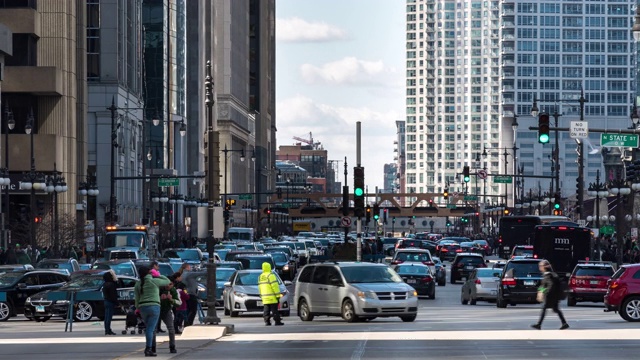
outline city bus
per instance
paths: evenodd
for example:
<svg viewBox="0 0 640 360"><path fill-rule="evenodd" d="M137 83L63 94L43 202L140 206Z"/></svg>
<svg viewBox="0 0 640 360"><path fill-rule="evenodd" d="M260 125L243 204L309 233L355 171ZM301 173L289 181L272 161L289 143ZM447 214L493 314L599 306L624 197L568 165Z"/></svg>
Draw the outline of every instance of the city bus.
<svg viewBox="0 0 640 360"><path fill-rule="evenodd" d="M521 216L506 216L501 218L499 224L498 240L497 244L498 250L498 255L503 258L507 259L514 246L519 245L533 245L535 227L538 225L543 225L560 222L566 223L570 223L570 219L565 216L542 215L538 216L530 215L525 215Z"/></svg>
<svg viewBox="0 0 640 360"><path fill-rule="evenodd" d="M106 226L103 246L103 256L105 260L128 259L148 259L155 248L155 235L150 233L149 228L144 225L136 225L132 226Z"/></svg>

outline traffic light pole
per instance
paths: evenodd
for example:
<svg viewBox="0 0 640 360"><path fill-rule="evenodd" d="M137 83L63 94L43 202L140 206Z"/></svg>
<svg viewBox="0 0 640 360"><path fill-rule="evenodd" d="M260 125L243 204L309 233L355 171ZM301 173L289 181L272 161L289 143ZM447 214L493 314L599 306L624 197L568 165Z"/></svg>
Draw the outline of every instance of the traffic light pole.
<svg viewBox="0 0 640 360"><path fill-rule="evenodd" d="M361 218L362 217L358 216L356 222L357 241L356 246L356 261L360 262L362 257L362 229ZM359 120L356 124L356 161L357 167L361 167L361 123ZM354 185L354 191L356 188Z"/></svg>

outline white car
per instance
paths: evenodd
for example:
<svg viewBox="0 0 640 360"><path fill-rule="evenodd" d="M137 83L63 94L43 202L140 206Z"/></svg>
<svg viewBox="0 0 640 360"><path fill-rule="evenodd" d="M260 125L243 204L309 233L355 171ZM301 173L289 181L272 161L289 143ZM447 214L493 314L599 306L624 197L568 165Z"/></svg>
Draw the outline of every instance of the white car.
<svg viewBox="0 0 640 360"><path fill-rule="evenodd" d="M258 284L258 280L262 271L255 269L250 269L246 270L238 270L231 277L228 282L225 283L223 292L224 314L235 317L244 312L263 312L263 304L259 293ZM279 300L279 309L282 316L290 316L290 307L289 292L286 287L292 283L288 281L284 282L275 272L280 287L280 291L283 295Z"/></svg>

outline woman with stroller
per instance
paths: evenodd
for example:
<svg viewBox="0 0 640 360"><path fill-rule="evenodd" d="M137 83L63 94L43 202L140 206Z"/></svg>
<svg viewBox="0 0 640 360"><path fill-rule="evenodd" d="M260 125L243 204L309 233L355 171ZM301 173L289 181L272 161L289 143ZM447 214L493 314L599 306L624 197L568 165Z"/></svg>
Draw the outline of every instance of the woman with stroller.
<svg viewBox="0 0 640 360"><path fill-rule="evenodd" d="M145 356L156 356L154 339L156 327L160 317L161 304L160 293L160 288L168 285L172 282L167 278L154 271L153 275L157 274L157 276L153 277L151 271L148 267L142 266L139 269L140 281L134 286L135 304L136 308L140 312L142 319L146 325L145 336L146 339Z"/></svg>

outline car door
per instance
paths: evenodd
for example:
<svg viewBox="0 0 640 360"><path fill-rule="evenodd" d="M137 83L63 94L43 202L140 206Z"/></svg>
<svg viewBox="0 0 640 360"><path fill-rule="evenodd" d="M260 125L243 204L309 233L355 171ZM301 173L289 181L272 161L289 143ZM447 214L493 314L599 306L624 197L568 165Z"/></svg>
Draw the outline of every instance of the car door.
<svg viewBox="0 0 640 360"><path fill-rule="evenodd" d="M309 287L309 301L313 304L311 305L313 313L328 313L328 308L329 290L327 281L328 267L320 265L316 267L311 279L311 283Z"/></svg>
<svg viewBox="0 0 640 360"><path fill-rule="evenodd" d="M17 312L21 313L23 312L24 304L27 298L43 290L40 284L39 274L35 273L27 273L20 281L17 285L16 292L16 300L14 303Z"/></svg>
<svg viewBox="0 0 640 360"><path fill-rule="evenodd" d="M328 313L340 314L341 310L341 300L344 299L345 286L341 274L335 267L331 266L327 266L326 285L327 291L325 291L326 307Z"/></svg>

